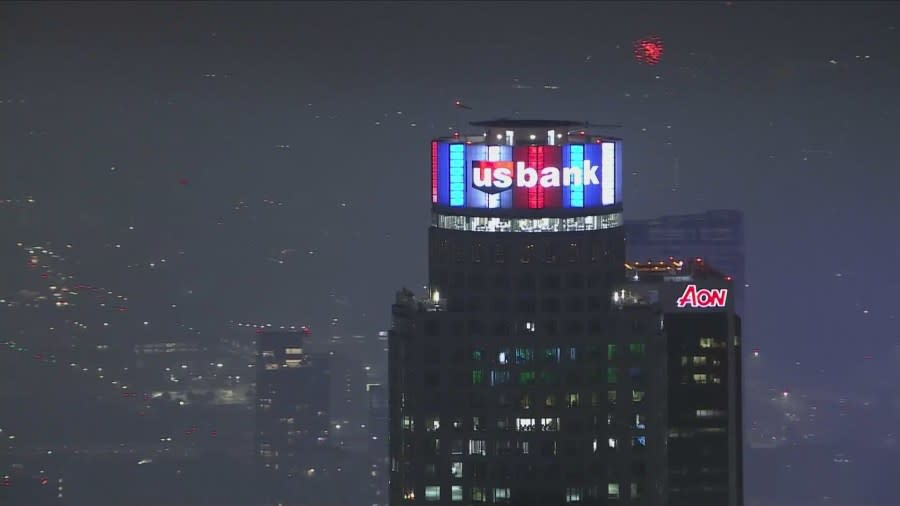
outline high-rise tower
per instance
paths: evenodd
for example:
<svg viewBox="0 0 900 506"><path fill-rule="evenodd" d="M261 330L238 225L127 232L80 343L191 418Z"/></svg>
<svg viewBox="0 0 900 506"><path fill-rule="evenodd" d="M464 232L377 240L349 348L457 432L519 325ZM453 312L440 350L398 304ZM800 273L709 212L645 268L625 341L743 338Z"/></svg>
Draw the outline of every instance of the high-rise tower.
<svg viewBox="0 0 900 506"><path fill-rule="evenodd" d="M391 505L482 502L519 504L604 503L610 499L658 505L662 492L664 429L660 416L648 407L652 401L662 406L663 392L652 392L652 385L661 385L664 355L645 344L659 329L651 325L627 324L611 307L613 289L624 281L624 240L622 226L622 142L618 139L590 134L580 122L534 120L499 120L471 124L480 129L480 135L436 139L431 143L432 192L432 225L429 231L429 300L418 300L406 289L397 294L389 349Z"/></svg>

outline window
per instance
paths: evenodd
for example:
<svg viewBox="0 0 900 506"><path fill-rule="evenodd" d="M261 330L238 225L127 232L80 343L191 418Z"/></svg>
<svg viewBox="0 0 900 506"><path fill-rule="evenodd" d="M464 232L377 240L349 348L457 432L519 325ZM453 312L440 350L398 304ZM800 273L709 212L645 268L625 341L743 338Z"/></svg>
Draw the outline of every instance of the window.
<svg viewBox="0 0 900 506"><path fill-rule="evenodd" d="M436 476L437 473L436 468L436 464L432 463L425 464L423 473L427 476L432 477Z"/></svg>
<svg viewBox="0 0 900 506"><path fill-rule="evenodd" d="M646 416L639 414L635 414L635 423L634 428L640 430L645 430L646 428Z"/></svg>
<svg viewBox="0 0 900 506"><path fill-rule="evenodd" d="M480 416L474 416L472 419L472 430L474 431L478 431L482 430L483 424Z"/></svg>
<svg viewBox="0 0 900 506"><path fill-rule="evenodd" d="M432 439L429 444L426 448L426 453L430 456L435 456L439 455L440 451L440 439Z"/></svg>
<svg viewBox="0 0 900 506"><path fill-rule="evenodd" d="M440 422L439 417L430 417L426 419L426 423L425 427L427 432L434 432L439 430L440 426Z"/></svg>
<svg viewBox="0 0 900 506"><path fill-rule="evenodd" d="M462 486L457 485L453 485L451 488L451 500L454 502L461 502L463 499L463 493Z"/></svg>
<svg viewBox="0 0 900 506"><path fill-rule="evenodd" d="M580 402L580 395L577 393L569 393L567 396L567 407L571 408L575 408L579 406Z"/></svg>
<svg viewBox="0 0 900 506"><path fill-rule="evenodd" d="M645 356L646 349L646 345L643 343L632 343L630 346L630 351L633 357L642 358Z"/></svg>
<svg viewBox="0 0 900 506"><path fill-rule="evenodd" d="M413 431L414 427L414 421L412 417L408 416L404 416L402 420L402 428L405 430Z"/></svg>
<svg viewBox="0 0 900 506"><path fill-rule="evenodd" d="M474 350L473 353L473 359L474 361L478 361L482 360L483 356L483 351L481 350Z"/></svg>
<svg viewBox="0 0 900 506"><path fill-rule="evenodd" d="M452 455L463 455L464 451L463 440L456 439L451 442L450 453Z"/></svg>
<svg viewBox="0 0 900 506"><path fill-rule="evenodd" d="M612 404L615 404L617 399L617 392L614 390L608 390L607 393L607 401Z"/></svg>
<svg viewBox="0 0 900 506"><path fill-rule="evenodd" d="M614 344L609 344L607 347L607 359L612 362L615 358L616 354L616 345Z"/></svg>
<svg viewBox="0 0 900 506"><path fill-rule="evenodd" d="M707 382L707 375L705 374L693 374L693 379L694 383L699 384L706 384Z"/></svg>
<svg viewBox="0 0 900 506"><path fill-rule="evenodd" d="M520 259L521 264L526 264L530 263L534 256L535 244L526 244L523 249Z"/></svg>
<svg viewBox="0 0 900 506"><path fill-rule="evenodd" d="M413 500L415 499L415 495L414 490L406 488L408 489L404 489L403 498L405 500Z"/></svg>
<svg viewBox="0 0 900 506"><path fill-rule="evenodd" d="M534 418L516 418L516 431L522 431L527 432L534 431L536 423Z"/></svg>
<svg viewBox="0 0 900 506"><path fill-rule="evenodd" d="M493 488L493 495L495 502L502 500L506 500L510 499L510 488Z"/></svg>
<svg viewBox="0 0 900 506"><path fill-rule="evenodd" d="M618 445L617 440L616 438L608 438L608 447L613 449L617 448Z"/></svg>
<svg viewBox="0 0 900 506"><path fill-rule="evenodd" d="M631 483L630 487L631 491L630 497L634 499L639 498L640 498L641 494L641 490L638 483Z"/></svg>
<svg viewBox="0 0 900 506"><path fill-rule="evenodd" d="M642 402L645 396L645 392L641 390L632 390L632 401L635 402Z"/></svg>
<svg viewBox="0 0 900 506"><path fill-rule="evenodd" d="M479 455L486 456L486 445L485 440L469 440L469 455Z"/></svg>
<svg viewBox="0 0 900 506"><path fill-rule="evenodd" d="M692 360L693 365L697 366L706 365L707 363L707 357L705 356L694 356L693 355Z"/></svg>
<svg viewBox="0 0 900 506"><path fill-rule="evenodd" d="M491 371L491 386L509 383L510 379L510 371Z"/></svg>
<svg viewBox="0 0 900 506"><path fill-rule="evenodd" d="M542 418L540 427L541 431L550 432L560 431L560 419L557 417L554 418Z"/></svg>
<svg viewBox="0 0 900 506"><path fill-rule="evenodd" d="M525 393L521 396L519 404L522 409L531 409L532 405L532 397L530 393Z"/></svg>
<svg viewBox="0 0 900 506"><path fill-rule="evenodd" d="M497 360L499 364L504 365L509 364L510 362L510 354L508 349L505 349L498 352L498 358Z"/></svg>
<svg viewBox="0 0 900 506"><path fill-rule="evenodd" d="M474 385L478 385L482 384L483 380L483 371L479 369L480 370L472 370L472 384Z"/></svg>
<svg viewBox="0 0 900 506"><path fill-rule="evenodd" d="M529 348L516 348L515 351L516 359L516 363L520 364L529 362L533 360L534 356L533 349Z"/></svg>
<svg viewBox="0 0 900 506"><path fill-rule="evenodd" d="M528 455L530 452L530 446L528 441L518 441L517 443L517 447L521 455Z"/></svg>
<svg viewBox="0 0 900 506"><path fill-rule="evenodd" d="M704 338L700 338L699 344L701 348L719 348L724 347L724 343L708 337Z"/></svg>
<svg viewBox="0 0 900 506"><path fill-rule="evenodd" d="M292 355L296 355L303 354L303 349L301 348L286 348L285 350L285 354Z"/></svg>
<svg viewBox="0 0 900 506"><path fill-rule="evenodd" d="M723 417L727 414L722 410L704 409L696 410L696 418L718 418Z"/></svg>
<svg viewBox="0 0 900 506"><path fill-rule="evenodd" d="M484 256L484 247L482 243L476 241L472 247L472 263L481 263Z"/></svg>
<svg viewBox="0 0 900 506"><path fill-rule="evenodd" d="M556 347L557 348L549 348L544 351L544 360L548 362L555 363L560 363L560 348Z"/></svg>
<svg viewBox="0 0 900 506"><path fill-rule="evenodd" d="M485 502L485 491L483 487L472 487L471 492L473 502Z"/></svg>
<svg viewBox="0 0 900 506"><path fill-rule="evenodd" d="M523 385L529 385L534 384L535 380L535 371L521 371L520 374L519 383Z"/></svg>
<svg viewBox="0 0 900 506"><path fill-rule="evenodd" d="M617 373L617 369L615 368L608 368L607 371L607 383L613 384L617 383L618 374Z"/></svg>
<svg viewBox="0 0 900 506"><path fill-rule="evenodd" d="M463 426L462 419L458 418L456 418L452 420L451 425L453 429L457 431L462 430Z"/></svg>
<svg viewBox="0 0 900 506"><path fill-rule="evenodd" d="M612 499L617 500L620 496L619 487L619 483L608 483L608 499Z"/></svg>
<svg viewBox="0 0 900 506"><path fill-rule="evenodd" d="M546 396L545 401L545 407L552 408L556 406L556 396L552 394L550 394Z"/></svg>
<svg viewBox="0 0 900 506"><path fill-rule="evenodd" d="M566 503L575 502L580 502L582 498L582 489L578 488L566 488Z"/></svg>
<svg viewBox="0 0 900 506"><path fill-rule="evenodd" d="M643 372L641 368L637 367L633 367L629 369L629 374L633 383L641 383L643 379Z"/></svg>
<svg viewBox="0 0 900 506"><path fill-rule="evenodd" d="M640 435L642 436L637 436L633 437L632 442L632 447L645 447L646 445L646 436Z"/></svg>
<svg viewBox="0 0 900 506"><path fill-rule="evenodd" d="M431 485L425 487L425 501L440 501L440 486Z"/></svg>
<svg viewBox="0 0 900 506"><path fill-rule="evenodd" d="M463 478L463 462L451 462L451 476L454 478Z"/></svg>

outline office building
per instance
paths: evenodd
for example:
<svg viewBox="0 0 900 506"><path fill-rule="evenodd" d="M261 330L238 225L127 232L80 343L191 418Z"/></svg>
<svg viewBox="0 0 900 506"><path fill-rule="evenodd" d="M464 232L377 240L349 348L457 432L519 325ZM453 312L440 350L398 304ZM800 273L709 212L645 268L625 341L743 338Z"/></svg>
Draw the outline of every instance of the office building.
<svg viewBox="0 0 900 506"><path fill-rule="evenodd" d="M613 289L624 281L624 243L621 190L622 140L590 133L580 123L559 121L499 120L472 124L481 133L432 141L432 225L429 230L429 297L421 301L407 290L399 292L393 308L394 325L389 338L390 439L391 469L390 498L392 505L475 503L546 504L656 501L663 489L654 480L662 475L662 460L652 456L663 450L664 426L649 421L648 401L659 396L645 391L661 368L650 366L663 359L640 345L632 355L624 351L650 337L615 319L623 316L610 310Z"/></svg>
<svg viewBox="0 0 900 506"><path fill-rule="evenodd" d="M304 336L301 332L279 331L257 333L256 424L255 442L259 473L258 486L266 504L309 504L316 498L307 496L309 491L314 490L313 482L323 475L322 470L332 459L328 446L329 430L329 395L330 375L327 354L310 354L304 350Z"/></svg>
<svg viewBox="0 0 900 506"><path fill-rule="evenodd" d="M657 319L662 334L650 347L660 348L666 360L662 365L664 383L657 388L665 395L655 409L663 411L666 436L664 455L666 468L662 484L665 491L664 504L671 506L738 506L743 505L741 321L735 314L733 277L720 274L701 259L685 261L631 262L626 264L627 282L612 295L614 304L623 314L644 315L636 320L647 322Z"/></svg>

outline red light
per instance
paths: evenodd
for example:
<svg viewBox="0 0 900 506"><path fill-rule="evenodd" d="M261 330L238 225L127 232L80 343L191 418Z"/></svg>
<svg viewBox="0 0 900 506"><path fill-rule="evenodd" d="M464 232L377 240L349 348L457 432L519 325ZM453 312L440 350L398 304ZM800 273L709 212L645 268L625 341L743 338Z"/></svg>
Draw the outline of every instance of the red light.
<svg viewBox="0 0 900 506"><path fill-rule="evenodd" d="M39 276L43 279L48 279L49 275L50 274L44 273L43 273Z"/></svg>
<svg viewBox="0 0 900 506"><path fill-rule="evenodd" d="M47 477L43 476L40 479L40 483L42 486L46 486L49 482L49 480Z"/></svg>
<svg viewBox="0 0 900 506"><path fill-rule="evenodd" d="M41 360L42 358L42 354L40 353L35 353L34 355L34 359L37 360Z"/></svg>
<svg viewBox="0 0 900 506"><path fill-rule="evenodd" d="M178 180L178 184L184 186L188 185L189 184L189 180L186 178L181 178Z"/></svg>
<svg viewBox="0 0 900 506"><path fill-rule="evenodd" d="M697 257L696 259L695 257L695 261L698 263L703 263L703 259L701 257Z"/></svg>
<svg viewBox="0 0 900 506"><path fill-rule="evenodd" d="M118 310L120 312L126 312L128 311L127 307L119 307Z"/></svg>
<svg viewBox="0 0 900 506"><path fill-rule="evenodd" d="M211 431L210 435L213 437L217 437L218 434L216 430L212 430L214 431Z"/></svg>
<svg viewBox="0 0 900 506"><path fill-rule="evenodd" d="M652 35L634 42L634 54L635 58L638 62L650 65L654 65L658 64L664 51L664 47L662 39L655 35Z"/></svg>
<svg viewBox="0 0 900 506"><path fill-rule="evenodd" d="M730 282L734 279L730 276L726 276L725 279L726 281Z"/></svg>

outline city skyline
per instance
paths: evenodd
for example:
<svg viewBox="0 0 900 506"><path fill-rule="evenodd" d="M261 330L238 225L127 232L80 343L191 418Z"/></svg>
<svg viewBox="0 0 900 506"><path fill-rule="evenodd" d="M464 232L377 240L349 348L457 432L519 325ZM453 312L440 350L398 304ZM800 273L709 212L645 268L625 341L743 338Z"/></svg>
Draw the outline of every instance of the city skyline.
<svg viewBox="0 0 900 506"><path fill-rule="evenodd" d="M3 48L0 87L0 342L4 342L2 388L17 414L0 417L9 449L62 452L66 437L91 439L86 411L70 434L53 414L54 399L69 410L104 398L96 423L120 445L132 434L139 449L175 434L177 451L216 451L225 440L244 451L255 328L309 329L315 351L344 350L366 369L366 381L385 381L386 352L378 334L391 326L385 303L399 285L427 296L428 140L445 135L480 135L468 122L493 118L564 118L606 125L606 133L624 138L625 221L730 209L743 213L746 287L745 444L760 451L816 448L843 467L896 460L900 347L893 294L900 288L900 273L890 267L900 254L898 172L891 170L900 78L898 7L888 3L643 2L639 3L364 3L156 4L9 2L0 7ZM792 476L807 481L834 470L799 452ZM771 477L762 459L746 465L748 501ZM22 377L39 383L40 402L20 391ZM163 392L170 397L143 403L143 396ZM170 411L181 400L195 412Z"/></svg>

